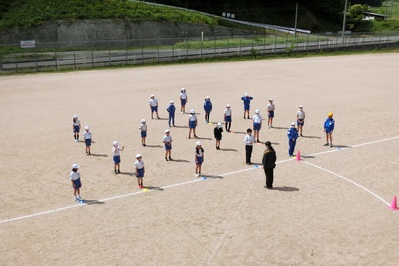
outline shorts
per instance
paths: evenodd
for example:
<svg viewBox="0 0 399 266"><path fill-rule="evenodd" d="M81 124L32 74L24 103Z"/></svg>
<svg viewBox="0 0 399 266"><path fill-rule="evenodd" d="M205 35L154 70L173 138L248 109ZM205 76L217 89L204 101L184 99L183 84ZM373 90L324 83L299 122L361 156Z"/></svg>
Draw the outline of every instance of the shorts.
<svg viewBox="0 0 399 266"><path fill-rule="evenodd" d="M189 128L194 129L192 128L196 128L196 121L190 121L189 124Z"/></svg>
<svg viewBox="0 0 399 266"><path fill-rule="evenodd" d="M261 123L253 123L253 128L255 131L259 131L261 128Z"/></svg>
<svg viewBox="0 0 399 266"><path fill-rule="evenodd" d="M120 156L113 156L113 160L115 164L119 164L121 161Z"/></svg>
<svg viewBox="0 0 399 266"><path fill-rule="evenodd" d="M74 126L74 128L73 132L75 133L79 133L80 131L80 126Z"/></svg>
<svg viewBox="0 0 399 266"><path fill-rule="evenodd" d="M185 99L181 99L181 105L184 105L182 106L186 105L187 100Z"/></svg>
<svg viewBox="0 0 399 266"><path fill-rule="evenodd" d="M225 122L232 122L232 120L231 116L225 116Z"/></svg>
<svg viewBox="0 0 399 266"><path fill-rule="evenodd" d="M73 189L77 189L81 188L81 182L79 177L77 180L73 180L73 182L76 188Z"/></svg>
<svg viewBox="0 0 399 266"><path fill-rule="evenodd" d="M196 164L198 165L202 165L203 159L202 155L201 157L199 157L197 155L196 160Z"/></svg>
<svg viewBox="0 0 399 266"><path fill-rule="evenodd" d="M147 137L147 131L141 131L141 137Z"/></svg>
<svg viewBox="0 0 399 266"><path fill-rule="evenodd" d="M158 106L151 106L151 112L158 112Z"/></svg>
<svg viewBox="0 0 399 266"><path fill-rule="evenodd" d="M142 169L137 169L137 175L136 176L137 178L144 177L144 168L140 168Z"/></svg>
<svg viewBox="0 0 399 266"><path fill-rule="evenodd" d="M165 146L165 150L171 150L172 149L172 145L171 142L168 146L165 142L164 148Z"/></svg>
<svg viewBox="0 0 399 266"><path fill-rule="evenodd" d="M297 122L297 126L304 126L304 119L298 119Z"/></svg>
<svg viewBox="0 0 399 266"><path fill-rule="evenodd" d="M244 111L249 111L250 110L250 106L244 106Z"/></svg>
<svg viewBox="0 0 399 266"><path fill-rule="evenodd" d="M269 111L268 116L268 118L274 118L274 111Z"/></svg>
<svg viewBox="0 0 399 266"><path fill-rule="evenodd" d="M329 129L325 129L325 131L328 135L329 134L334 130Z"/></svg>
<svg viewBox="0 0 399 266"><path fill-rule="evenodd" d="M85 139L85 141L86 147L90 147L91 145L91 139Z"/></svg>

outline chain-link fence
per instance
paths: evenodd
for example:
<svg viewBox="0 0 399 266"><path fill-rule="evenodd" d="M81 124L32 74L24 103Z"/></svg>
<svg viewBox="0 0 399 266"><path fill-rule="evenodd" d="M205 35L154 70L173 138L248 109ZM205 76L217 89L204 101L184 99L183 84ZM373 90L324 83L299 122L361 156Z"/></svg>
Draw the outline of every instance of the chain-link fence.
<svg viewBox="0 0 399 266"><path fill-rule="evenodd" d="M22 48L21 43L15 44L0 45L0 73L24 72L55 71L66 69L73 69L103 67L122 65L129 65L146 64L187 60L199 60L220 57L263 56L277 54L307 53L312 52L327 51L366 50L389 48L399 48L399 33L386 33L379 35L366 33L345 35L343 39L341 34L305 35L299 34L295 37L290 33L279 35L260 35L239 37L235 36L206 38L152 39L142 39L111 41L77 42L59 43L35 43L28 48Z"/></svg>

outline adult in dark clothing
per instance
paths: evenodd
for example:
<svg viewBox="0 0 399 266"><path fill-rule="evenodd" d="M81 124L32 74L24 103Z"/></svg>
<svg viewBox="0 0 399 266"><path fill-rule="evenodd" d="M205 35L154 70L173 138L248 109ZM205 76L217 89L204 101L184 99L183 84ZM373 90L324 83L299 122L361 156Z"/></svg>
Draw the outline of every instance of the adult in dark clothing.
<svg viewBox="0 0 399 266"><path fill-rule="evenodd" d="M222 123L221 125L220 121L214 129L214 136L216 140L216 149L219 150L220 150L220 141L222 140L222 136L223 128Z"/></svg>
<svg viewBox="0 0 399 266"><path fill-rule="evenodd" d="M271 141L268 141L264 144L266 145L266 149L263 156L262 163L266 178L266 184L265 188L271 189L273 188L273 184L274 174L273 172L276 165L276 153L274 149L271 145Z"/></svg>

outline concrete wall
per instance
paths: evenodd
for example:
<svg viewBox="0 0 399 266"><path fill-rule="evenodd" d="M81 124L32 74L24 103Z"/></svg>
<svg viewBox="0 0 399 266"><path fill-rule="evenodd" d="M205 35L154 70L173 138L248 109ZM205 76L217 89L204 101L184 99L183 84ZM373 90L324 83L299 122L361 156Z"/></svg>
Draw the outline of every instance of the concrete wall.
<svg viewBox="0 0 399 266"><path fill-rule="evenodd" d="M70 22L68 21L61 21L47 22L37 26L25 28L14 29L0 32L0 44L18 43L22 40L35 40L37 44L41 43L64 42L68 43L77 42L112 40L154 39L173 38L200 37L202 31L206 37L221 36L236 36L253 35L254 32L218 26L213 28L207 25L183 23L163 22L153 22L149 21L143 22L136 22L125 20L112 20L107 19L103 20L82 20Z"/></svg>

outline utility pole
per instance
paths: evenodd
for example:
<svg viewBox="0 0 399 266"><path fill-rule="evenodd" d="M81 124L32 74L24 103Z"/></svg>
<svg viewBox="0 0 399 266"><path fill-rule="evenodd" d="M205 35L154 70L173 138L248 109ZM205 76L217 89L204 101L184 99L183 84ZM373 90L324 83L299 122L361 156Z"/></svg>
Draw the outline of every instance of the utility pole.
<svg viewBox="0 0 399 266"><path fill-rule="evenodd" d="M297 25L298 11L298 1L296 4L295 22L295 29L294 36L296 39L297 35Z"/></svg>
<svg viewBox="0 0 399 266"><path fill-rule="evenodd" d="M346 18L347 8L348 0L345 0L344 14L343 19L342 35L342 43L344 43L345 27L346 22Z"/></svg>

